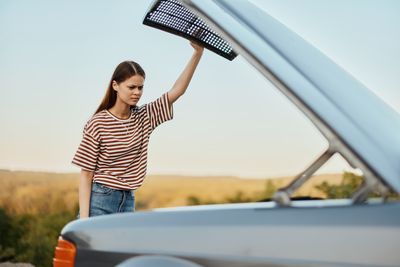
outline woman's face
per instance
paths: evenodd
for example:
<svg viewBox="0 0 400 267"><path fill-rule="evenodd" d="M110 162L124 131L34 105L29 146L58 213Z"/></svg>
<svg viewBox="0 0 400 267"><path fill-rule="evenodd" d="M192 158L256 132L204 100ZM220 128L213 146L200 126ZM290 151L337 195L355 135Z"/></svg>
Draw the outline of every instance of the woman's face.
<svg viewBox="0 0 400 267"><path fill-rule="evenodd" d="M140 75L135 75L118 84L115 80L112 84L114 90L117 91L117 98L121 101L131 106L135 106L139 101L143 93L144 82L144 78Z"/></svg>

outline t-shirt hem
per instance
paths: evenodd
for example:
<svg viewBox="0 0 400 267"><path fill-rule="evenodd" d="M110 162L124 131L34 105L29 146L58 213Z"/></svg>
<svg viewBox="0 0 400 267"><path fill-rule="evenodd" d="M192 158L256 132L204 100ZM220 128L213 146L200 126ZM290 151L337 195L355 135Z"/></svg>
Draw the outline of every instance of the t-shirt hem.
<svg viewBox="0 0 400 267"><path fill-rule="evenodd" d="M114 184L111 179L107 179L107 181L104 180L106 179L96 178L94 176L93 181L94 182L99 183L108 187L113 188L111 189L124 190L134 190L138 189L141 185L141 184L137 186L133 187L129 186L123 187L125 186L119 186Z"/></svg>

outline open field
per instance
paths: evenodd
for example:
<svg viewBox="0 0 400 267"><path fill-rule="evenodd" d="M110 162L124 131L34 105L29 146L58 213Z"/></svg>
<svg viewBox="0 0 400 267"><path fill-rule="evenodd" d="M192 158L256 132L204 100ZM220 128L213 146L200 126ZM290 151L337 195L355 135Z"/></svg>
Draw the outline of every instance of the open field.
<svg viewBox="0 0 400 267"><path fill-rule="evenodd" d="M188 197L194 197L206 202L223 202L227 199L239 194L252 199L262 198L269 180L269 190L274 190L290 182L294 178L288 177L269 179L250 179L218 176L214 177L203 177L150 175L146 179L144 185L136 191L137 208L141 210L162 207L183 206L188 204ZM72 210L77 209L79 174L75 173L70 174L33 172L11 171L1 170L0 175L0 206L12 213L38 214L58 211L63 209ZM339 184L341 180L341 174L328 174L314 177L299 190L296 195L303 195L318 197L325 197L322 193L313 187L327 180L331 184Z"/></svg>

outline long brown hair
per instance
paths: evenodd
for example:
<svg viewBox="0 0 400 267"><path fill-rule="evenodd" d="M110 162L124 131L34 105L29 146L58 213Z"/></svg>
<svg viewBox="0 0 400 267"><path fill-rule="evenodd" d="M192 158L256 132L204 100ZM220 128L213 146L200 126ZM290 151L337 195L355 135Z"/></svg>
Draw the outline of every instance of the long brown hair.
<svg viewBox="0 0 400 267"><path fill-rule="evenodd" d="M113 89L112 85L113 81L117 82L118 84L126 80L135 75L139 75L145 78L145 73L141 66L137 63L133 61L124 61L117 66L112 76L110 81L105 95L99 106L96 111L95 114L103 110L108 109L115 105L117 97L117 92Z"/></svg>

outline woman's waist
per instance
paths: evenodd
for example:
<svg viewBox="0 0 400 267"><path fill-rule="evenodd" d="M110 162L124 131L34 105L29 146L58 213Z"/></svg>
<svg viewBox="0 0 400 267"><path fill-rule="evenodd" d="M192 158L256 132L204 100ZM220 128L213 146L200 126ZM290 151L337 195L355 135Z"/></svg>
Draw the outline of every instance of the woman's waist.
<svg viewBox="0 0 400 267"><path fill-rule="evenodd" d="M93 182L102 184L107 186L113 188L121 190L134 190L141 186L145 177L145 173L140 173L140 175L136 174L122 173L111 173L107 172L95 171L93 178Z"/></svg>

